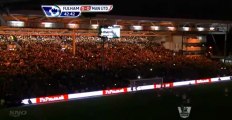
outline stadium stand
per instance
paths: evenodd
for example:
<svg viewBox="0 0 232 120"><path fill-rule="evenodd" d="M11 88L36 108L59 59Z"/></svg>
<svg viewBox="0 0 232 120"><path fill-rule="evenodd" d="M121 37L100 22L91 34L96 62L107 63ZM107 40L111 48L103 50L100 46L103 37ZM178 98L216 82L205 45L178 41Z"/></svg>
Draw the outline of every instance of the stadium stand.
<svg viewBox="0 0 232 120"><path fill-rule="evenodd" d="M20 97L19 98L44 96L76 92L81 92L129 86L129 80L136 79L138 75L144 78L160 77L164 78L164 82L184 80L213 77L224 76L232 72L230 68L225 66L220 62L211 60L203 56L193 57L187 57L178 53L165 49L161 44L151 41L146 37L125 37L109 40L103 45L100 39L96 37L77 37L76 42L76 56L73 56L71 52L71 42L72 38L68 37L56 36L15 36L16 40L12 40L9 35L0 35L0 69L1 95L13 94Z"/></svg>

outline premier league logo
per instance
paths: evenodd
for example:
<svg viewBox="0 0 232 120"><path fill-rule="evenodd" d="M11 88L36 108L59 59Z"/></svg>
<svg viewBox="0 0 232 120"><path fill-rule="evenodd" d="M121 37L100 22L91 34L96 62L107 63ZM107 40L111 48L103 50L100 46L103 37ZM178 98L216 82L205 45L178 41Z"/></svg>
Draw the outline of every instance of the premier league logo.
<svg viewBox="0 0 232 120"><path fill-rule="evenodd" d="M60 16L59 15L61 12L62 11L58 8L60 7L54 6L48 11L52 14L50 15L54 17Z"/></svg>
<svg viewBox="0 0 232 120"><path fill-rule="evenodd" d="M181 106L177 108L179 109L178 110L181 118L188 118L190 114L191 108L192 107L186 106Z"/></svg>
<svg viewBox="0 0 232 120"><path fill-rule="evenodd" d="M47 18L48 17L58 17L60 15L61 11L59 7L57 6L42 6L42 8Z"/></svg>

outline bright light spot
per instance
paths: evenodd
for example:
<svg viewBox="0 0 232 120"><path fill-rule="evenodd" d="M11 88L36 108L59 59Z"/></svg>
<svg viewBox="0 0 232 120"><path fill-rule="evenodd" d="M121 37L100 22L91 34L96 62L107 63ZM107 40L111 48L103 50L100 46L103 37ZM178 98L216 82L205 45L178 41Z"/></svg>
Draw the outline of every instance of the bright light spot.
<svg viewBox="0 0 232 120"><path fill-rule="evenodd" d="M197 27L197 30L200 31L204 31L204 28L202 27Z"/></svg>
<svg viewBox="0 0 232 120"><path fill-rule="evenodd" d="M24 24L24 22L22 21L10 21L11 23L16 24Z"/></svg>
<svg viewBox="0 0 232 120"><path fill-rule="evenodd" d="M143 28L143 27L139 25L135 25L130 28L133 30L142 30Z"/></svg>
<svg viewBox="0 0 232 120"><path fill-rule="evenodd" d="M203 37L201 36L196 37L200 40L203 40Z"/></svg>
<svg viewBox="0 0 232 120"><path fill-rule="evenodd" d="M54 23L50 22L42 22L41 25L42 23L43 27L48 28L52 28L54 25Z"/></svg>
<svg viewBox="0 0 232 120"><path fill-rule="evenodd" d="M190 29L190 27L183 27L184 32L185 31L189 31Z"/></svg>
<svg viewBox="0 0 232 120"><path fill-rule="evenodd" d="M175 30L175 27L168 27L168 30L173 31Z"/></svg>
<svg viewBox="0 0 232 120"><path fill-rule="evenodd" d="M151 30L160 30L160 27L158 26L151 26L151 28L150 26Z"/></svg>
<svg viewBox="0 0 232 120"><path fill-rule="evenodd" d="M210 27L210 31L214 31L215 29L215 27Z"/></svg>
<svg viewBox="0 0 232 120"><path fill-rule="evenodd" d="M91 29L97 29L99 25L97 24L92 24L91 27Z"/></svg>
<svg viewBox="0 0 232 120"><path fill-rule="evenodd" d="M79 25L74 23L70 23L66 26L69 28L74 29L79 28Z"/></svg>
<svg viewBox="0 0 232 120"><path fill-rule="evenodd" d="M21 21L8 21L8 25L14 27L24 27L25 26L25 22Z"/></svg>
<svg viewBox="0 0 232 120"><path fill-rule="evenodd" d="M139 79L141 79L141 76L136 77Z"/></svg>
<svg viewBox="0 0 232 120"><path fill-rule="evenodd" d="M151 69L150 67L150 71L153 71L152 67Z"/></svg>
<svg viewBox="0 0 232 120"><path fill-rule="evenodd" d="M209 49L212 49L212 46L210 46Z"/></svg>
<svg viewBox="0 0 232 120"><path fill-rule="evenodd" d="M118 84L113 84L116 86Z"/></svg>

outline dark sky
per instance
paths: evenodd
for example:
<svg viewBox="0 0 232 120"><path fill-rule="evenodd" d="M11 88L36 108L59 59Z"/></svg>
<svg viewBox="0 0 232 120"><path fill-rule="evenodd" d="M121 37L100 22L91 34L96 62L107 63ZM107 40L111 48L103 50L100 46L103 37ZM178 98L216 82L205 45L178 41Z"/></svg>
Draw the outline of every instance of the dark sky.
<svg viewBox="0 0 232 120"><path fill-rule="evenodd" d="M139 2L137 1L130 5L115 5L115 9L114 10L118 12L122 10L125 10L124 14L130 15L135 15L137 14L141 16L151 16L170 17L174 17L195 18L205 18L226 19L230 19L232 18L232 14L228 14L228 12L230 12L232 7L231 2L226 3L226 2L213 1L209 2L203 0L199 1L195 0L196 1L186 0L162 0L164 1L158 0L152 0L155 2L150 2L142 0L140 0L144 2ZM133 5L135 9L127 9L129 8L133 8Z"/></svg>
<svg viewBox="0 0 232 120"><path fill-rule="evenodd" d="M16 10L29 9L33 9L40 10L40 5L43 4L113 4L115 8L111 12L106 14L121 15L134 16L157 17L161 17L182 18L205 19L228 20L232 20L232 1L230 0L225 1L221 0L210 0L212 1L205 0L20 0L23 1L24 2L18 2L16 1L21 1L19 0L0 0L1 1L3 2L3 5L9 7L11 11Z"/></svg>

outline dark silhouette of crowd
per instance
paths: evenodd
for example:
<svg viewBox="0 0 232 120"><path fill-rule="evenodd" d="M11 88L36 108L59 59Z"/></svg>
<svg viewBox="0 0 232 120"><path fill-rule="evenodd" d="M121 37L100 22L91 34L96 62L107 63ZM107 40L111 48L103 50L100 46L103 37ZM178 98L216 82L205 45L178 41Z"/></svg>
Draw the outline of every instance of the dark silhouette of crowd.
<svg viewBox="0 0 232 120"><path fill-rule="evenodd" d="M212 77L223 76L231 73L231 69L225 67L221 62L212 60L203 56L193 57L189 57L185 56L180 53L165 49L162 45L153 41L148 37L125 37L107 40L103 43L102 39L95 37L76 37L76 52L75 57L72 53L72 38L63 36L15 36L15 39L8 35L2 35L0 38L0 92L1 97L10 94L23 98L35 97L68 93L80 92L129 86L129 80L135 79L139 76L143 78L163 77L165 82Z"/></svg>

